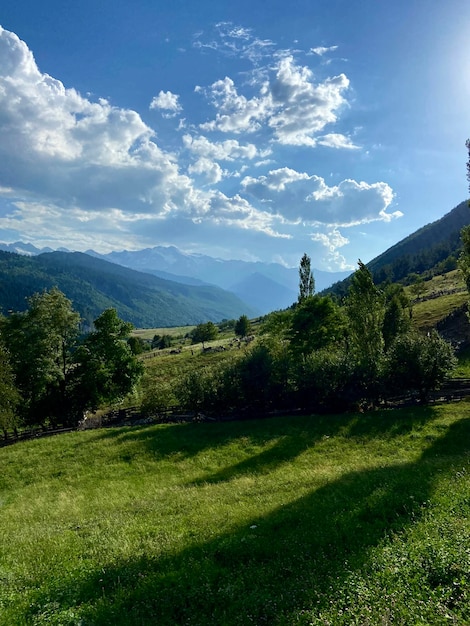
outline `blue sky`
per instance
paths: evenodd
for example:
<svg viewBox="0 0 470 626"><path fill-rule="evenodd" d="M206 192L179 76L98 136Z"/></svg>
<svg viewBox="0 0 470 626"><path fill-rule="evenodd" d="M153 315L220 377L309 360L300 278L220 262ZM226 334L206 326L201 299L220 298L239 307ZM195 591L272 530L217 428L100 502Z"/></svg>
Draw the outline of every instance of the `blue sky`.
<svg viewBox="0 0 470 626"><path fill-rule="evenodd" d="M36 245L103 252L166 245L228 259L274 261L295 267L305 251L311 256L314 268L334 270L353 269L359 258L367 262L416 229L442 216L468 196L465 141L470 135L470 2L466 0L370 0L212 1L154 0L82 2L15 0L0 10L0 242L28 241Z"/></svg>

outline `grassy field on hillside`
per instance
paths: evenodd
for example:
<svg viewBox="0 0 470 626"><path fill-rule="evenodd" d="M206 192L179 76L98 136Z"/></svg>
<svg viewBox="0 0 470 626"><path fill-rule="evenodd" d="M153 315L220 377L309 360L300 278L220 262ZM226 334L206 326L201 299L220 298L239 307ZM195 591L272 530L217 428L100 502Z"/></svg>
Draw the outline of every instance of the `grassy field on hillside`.
<svg viewBox="0 0 470 626"><path fill-rule="evenodd" d="M470 624L470 431L469 404L464 403L341 416L275 418L246 422L164 425L77 432L0 449L2 471L0 475L0 623L11 625L201 625L305 625Z"/></svg>
<svg viewBox="0 0 470 626"><path fill-rule="evenodd" d="M413 322L416 327L422 330L427 330L435 327L437 323L454 310L464 304L468 299L468 293L460 270L454 270L445 274L436 276L429 280L422 282L419 296L424 300L413 304ZM415 298L417 294L413 292L413 287L408 287L407 292L410 298Z"/></svg>

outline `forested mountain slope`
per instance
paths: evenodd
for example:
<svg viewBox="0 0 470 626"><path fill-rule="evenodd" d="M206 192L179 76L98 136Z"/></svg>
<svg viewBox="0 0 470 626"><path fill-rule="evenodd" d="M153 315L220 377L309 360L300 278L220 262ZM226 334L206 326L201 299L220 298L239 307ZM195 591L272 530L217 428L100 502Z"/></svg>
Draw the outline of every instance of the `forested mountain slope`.
<svg viewBox="0 0 470 626"><path fill-rule="evenodd" d="M455 262L459 254L461 245L460 234L462 227L470 223L470 212L469 201L465 200L441 218L419 229L390 248L367 264L374 277L374 281L379 284L386 280L394 282L400 281L411 273L421 274L441 265L441 271L447 271L455 267ZM346 292L350 279L345 279L327 290L341 295Z"/></svg>
<svg viewBox="0 0 470 626"><path fill-rule="evenodd" d="M159 327L195 324L205 321L218 321L225 318L236 318L242 314L253 315L253 311L236 296L217 287L185 285L133 270L81 253L52 252L30 257L0 251L0 309L4 314L10 310L20 311L26 309L26 298L37 292L56 286L72 301L75 308L87 323L91 323L104 309L114 307L120 317L138 327Z"/></svg>

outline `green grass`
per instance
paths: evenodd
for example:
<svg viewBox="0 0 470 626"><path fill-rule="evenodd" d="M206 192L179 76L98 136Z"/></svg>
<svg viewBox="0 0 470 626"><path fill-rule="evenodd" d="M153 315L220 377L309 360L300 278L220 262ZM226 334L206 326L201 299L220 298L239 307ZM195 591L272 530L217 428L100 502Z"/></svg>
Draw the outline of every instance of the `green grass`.
<svg viewBox="0 0 470 626"><path fill-rule="evenodd" d="M433 328L443 319L453 311L463 305L468 299L468 292L463 292L441 296L436 298L417 303L413 305L413 323L419 330L428 330Z"/></svg>
<svg viewBox="0 0 470 626"><path fill-rule="evenodd" d="M457 404L341 416L279 418L231 423L165 425L79 432L23 443L1 449L0 500L0 623L7 625L234 625L305 625L470 624L470 431L469 404Z"/></svg>
<svg viewBox="0 0 470 626"><path fill-rule="evenodd" d="M454 270L445 274L435 276L431 279L423 282L422 287L421 298L431 298L420 302L416 302L413 306L413 322L416 327L422 330L427 330L435 327L437 323L454 310L464 304L468 299L468 293L462 276L460 270ZM412 288L407 288L408 295L413 298ZM457 293L450 293L453 291Z"/></svg>
<svg viewBox="0 0 470 626"><path fill-rule="evenodd" d="M178 337L185 338L183 337L196 327L194 326L184 326L166 327L147 329L149 328L139 329L135 329L131 334L142 339L148 340L152 340L156 334L161 336L165 335L169 335L172 337Z"/></svg>

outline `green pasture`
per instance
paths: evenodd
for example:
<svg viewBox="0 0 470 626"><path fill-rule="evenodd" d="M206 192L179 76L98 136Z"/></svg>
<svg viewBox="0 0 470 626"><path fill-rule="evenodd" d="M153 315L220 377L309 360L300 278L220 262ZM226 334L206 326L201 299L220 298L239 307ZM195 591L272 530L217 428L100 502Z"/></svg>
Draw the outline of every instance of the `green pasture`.
<svg viewBox="0 0 470 626"><path fill-rule="evenodd" d="M0 449L0 625L112 626L155 625L243 626L248 625L462 625L470 623L470 405L463 403L348 415L283 417L240 422L163 425L78 432L18 444Z"/></svg>

